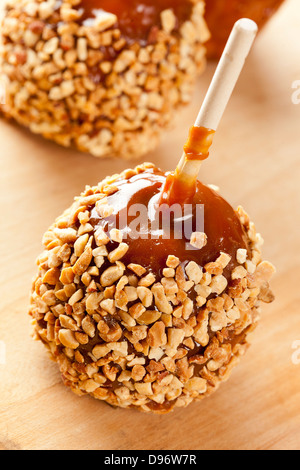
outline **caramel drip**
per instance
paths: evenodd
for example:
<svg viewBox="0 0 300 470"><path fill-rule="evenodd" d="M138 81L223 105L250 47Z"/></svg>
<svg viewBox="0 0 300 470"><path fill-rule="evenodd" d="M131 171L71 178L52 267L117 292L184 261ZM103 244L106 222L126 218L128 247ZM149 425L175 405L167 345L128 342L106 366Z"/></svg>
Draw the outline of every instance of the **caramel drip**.
<svg viewBox="0 0 300 470"><path fill-rule="evenodd" d="M186 159L188 160L203 161L207 159L209 155L209 150L212 144L213 139L215 131L211 129L207 129L204 127L197 127L193 126L190 130L188 139L184 147L184 151Z"/></svg>
<svg viewBox="0 0 300 470"><path fill-rule="evenodd" d="M197 184L196 178L192 179L182 173L182 168L177 167L174 173L172 173L168 176L164 190L161 199L161 204L165 204L172 205L177 203L182 205L192 202L196 192ZM211 146L215 132L214 130L203 127L199 127L193 126L190 130L188 139L184 147L184 156L185 162L193 161L196 162L200 162L206 160L209 155L209 150Z"/></svg>

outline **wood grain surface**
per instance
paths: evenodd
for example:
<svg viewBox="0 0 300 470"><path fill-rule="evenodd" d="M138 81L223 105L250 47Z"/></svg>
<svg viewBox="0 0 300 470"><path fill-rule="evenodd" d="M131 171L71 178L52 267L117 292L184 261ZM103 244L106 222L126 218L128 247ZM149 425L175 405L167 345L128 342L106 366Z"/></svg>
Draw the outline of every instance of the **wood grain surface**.
<svg viewBox="0 0 300 470"><path fill-rule="evenodd" d="M300 320L299 257L300 105L292 104L292 84L300 78L300 0L287 0L278 14L268 25L258 39L219 130L210 159L202 168L201 180L220 186L222 194L235 206L242 204L252 217L265 240L264 257L276 264L277 272L272 284L277 299L272 305L264 306L260 325L252 339L252 347L231 378L214 396L164 416L154 416L126 410L116 410L89 397L79 398L63 386L56 364L50 362L42 345L32 340L30 320L27 314L29 292L35 269L35 259L42 249L41 240L43 233L86 184L95 184L105 176L126 169L130 164L120 160L100 160L65 149L44 140L11 123L0 121L1 230L0 235L0 449L179 449L300 449ZM189 128L194 120L216 65L212 62L198 83L193 104L181 111L171 130L166 132L158 150L145 158L166 170L175 167Z"/></svg>

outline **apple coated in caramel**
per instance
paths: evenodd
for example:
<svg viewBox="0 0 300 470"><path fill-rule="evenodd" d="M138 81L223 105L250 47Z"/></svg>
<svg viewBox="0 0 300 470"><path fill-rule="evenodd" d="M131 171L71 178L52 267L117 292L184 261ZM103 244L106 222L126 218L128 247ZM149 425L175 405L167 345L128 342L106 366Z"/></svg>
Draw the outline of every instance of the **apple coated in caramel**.
<svg viewBox="0 0 300 470"><path fill-rule="evenodd" d="M2 48L0 55L0 65L6 88L6 103L0 107L2 112L34 132L67 147L73 147L98 157L110 157L117 156L127 159L138 158L156 147L163 129L167 127L180 106L189 103L193 93L195 80L205 67L205 43L210 36L204 20L204 2L197 0L142 0L98 0L50 0L46 2L19 0L7 5L1 29Z"/></svg>
<svg viewBox="0 0 300 470"><path fill-rule="evenodd" d="M174 215L168 238L164 225L153 231L151 223L156 217L158 211L169 211L160 201L168 175L150 164L144 164L104 180L94 187L88 187L45 233L43 240L44 250L37 260L38 270L32 286L30 311L33 321L36 337L42 341L59 367L65 384L78 395L89 394L114 406L137 409L145 412L166 413L178 407L184 407L213 393L230 374L248 347L248 335L256 327L261 302L272 302L273 296L268 283L275 268L261 257L262 238L241 206L236 211L213 189L198 182L191 206L189 231L181 238L175 237L183 220ZM134 223L134 206L146 208L146 220L141 219L138 228ZM203 225L197 226L196 210L199 205L204 209ZM127 223L121 224L125 214ZM136 237L135 228L140 237Z"/></svg>

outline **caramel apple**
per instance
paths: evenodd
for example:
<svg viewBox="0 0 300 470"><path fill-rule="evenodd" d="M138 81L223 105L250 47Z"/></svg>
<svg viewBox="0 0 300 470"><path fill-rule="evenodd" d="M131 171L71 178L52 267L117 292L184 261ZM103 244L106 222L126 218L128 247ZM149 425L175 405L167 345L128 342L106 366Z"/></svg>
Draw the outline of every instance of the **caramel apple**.
<svg viewBox="0 0 300 470"><path fill-rule="evenodd" d="M72 146L99 157L119 156L126 159L137 158L155 148L162 130L168 125L178 107L189 102L193 91L195 79L205 64L205 44L209 35L204 19L204 2L194 0L74 0L31 0L8 0L1 29L3 47L0 59L2 77L6 85L6 101L1 111L32 131L67 147Z"/></svg>
<svg viewBox="0 0 300 470"><path fill-rule="evenodd" d="M38 259L38 273L33 283L30 313L33 318L36 337L44 343L59 366L64 383L79 395L89 394L114 406L137 409L150 412L165 413L207 396L216 390L228 376L248 347L248 334L254 330L258 320L261 301L270 302L274 299L268 284L274 269L271 264L262 260L260 248L262 240L248 216L240 206L236 212L216 191L198 181L193 206L204 204L204 232L192 232L182 239L175 239L176 223L172 226L170 239L164 239L162 233L155 239L151 238L150 223L153 217L153 210L162 194L169 175L149 164L144 164L86 189L44 235L43 241L45 250ZM133 217L128 214L135 203L147 207L148 218L140 230L145 238L133 238L129 228ZM118 225L119 216L124 211L128 216L126 228ZM190 215L195 223L195 211Z"/></svg>

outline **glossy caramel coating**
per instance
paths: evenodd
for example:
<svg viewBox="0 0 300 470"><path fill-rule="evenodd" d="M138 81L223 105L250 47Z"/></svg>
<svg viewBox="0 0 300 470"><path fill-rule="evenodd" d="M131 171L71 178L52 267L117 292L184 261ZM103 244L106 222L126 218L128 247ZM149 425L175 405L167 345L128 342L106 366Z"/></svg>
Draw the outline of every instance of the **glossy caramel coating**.
<svg viewBox="0 0 300 470"><path fill-rule="evenodd" d="M114 194L108 197L108 204L114 208L113 216L103 219L99 217L96 207L92 212L91 222L95 229L101 226L107 233L114 228L115 220L119 221L126 213L129 226L136 216L127 215L134 204L141 204L148 207L148 222L141 229L144 238L133 239L129 237L124 240L130 247L124 259L124 264L135 263L143 266L149 271L161 277L162 270L165 266L168 255L171 254L179 258L184 265L193 260L199 265L203 267L208 263L217 259L222 251L231 256L231 261L226 270L228 274L236 265L236 251L240 248L247 248L247 238L242 226L234 210L224 199L213 190L198 181L196 187L196 191L192 201L193 207L191 229L183 238L177 239L179 233L182 228L182 220L177 221L172 219L170 239L165 239L164 227L160 227L161 229L157 239L152 239L151 228L151 220L153 220L158 209L162 194L165 189L166 181L170 175L151 169L144 173L134 176L128 180L120 180L114 184L119 190ZM200 250L193 248L190 244L190 237L193 231L196 231L196 206L203 205L204 215L204 230L207 236L207 245ZM168 205L164 205L161 209L167 217L169 210Z"/></svg>

